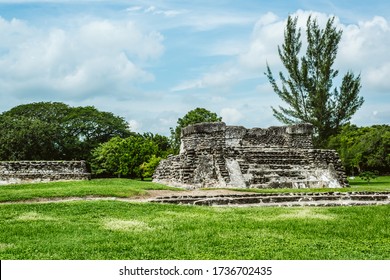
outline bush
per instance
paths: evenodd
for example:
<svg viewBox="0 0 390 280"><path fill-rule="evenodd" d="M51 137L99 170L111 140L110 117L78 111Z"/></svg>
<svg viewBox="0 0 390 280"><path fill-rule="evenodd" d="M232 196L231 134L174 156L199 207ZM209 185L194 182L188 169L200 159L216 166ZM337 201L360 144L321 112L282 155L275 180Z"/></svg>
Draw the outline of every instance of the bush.
<svg viewBox="0 0 390 280"><path fill-rule="evenodd" d="M153 174L155 170L160 162L162 158L161 157L157 157L154 155L153 155L148 162L144 162L140 167L141 173L141 178L147 178L152 177Z"/></svg>
<svg viewBox="0 0 390 280"><path fill-rule="evenodd" d="M144 137L137 135L138 136L133 136L123 139L119 137L113 138L107 142L100 145L93 151L91 163L92 173L95 175L125 177L135 178L136 177L142 177L142 172L140 167L144 162L148 162L152 156L156 154L158 150L157 145L151 141L144 138Z"/></svg>

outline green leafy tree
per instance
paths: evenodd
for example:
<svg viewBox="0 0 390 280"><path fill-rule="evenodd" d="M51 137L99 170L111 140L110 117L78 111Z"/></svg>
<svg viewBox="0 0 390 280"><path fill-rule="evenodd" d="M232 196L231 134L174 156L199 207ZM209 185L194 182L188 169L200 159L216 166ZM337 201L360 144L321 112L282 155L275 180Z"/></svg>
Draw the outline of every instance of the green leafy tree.
<svg viewBox="0 0 390 280"><path fill-rule="evenodd" d="M276 109L272 107L274 116L284 124L310 123L316 128L315 146L323 147L331 135L337 134L342 126L347 123L364 102L363 98L358 96L361 86L360 75L356 76L350 71L343 76L340 87L333 87L333 80L338 76L339 71L332 68L336 58L338 46L343 32L334 26L334 18L330 18L327 22L325 29L320 28L316 19L308 18L307 23L307 45L306 54L300 57L302 44L300 28L296 28L298 18L289 16L284 35L284 43L278 47L279 56L288 74L287 78L283 72L279 72L281 86L278 85L268 64L266 75L275 92L288 106Z"/></svg>
<svg viewBox="0 0 390 280"><path fill-rule="evenodd" d="M141 166L144 162L148 162L152 156L158 152L158 146L151 141L139 135L135 135L127 138L114 137L107 142L100 144L97 148L93 150L91 164L92 173L96 175L109 176L128 177L132 178L139 177L143 178Z"/></svg>
<svg viewBox="0 0 390 280"><path fill-rule="evenodd" d="M171 145L171 142L169 138L165 136L148 132L142 135L144 138L149 140L156 144L158 148L158 152L156 154L157 157L165 158L170 154L174 154L174 151Z"/></svg>
<svg viewBox="0 0 390 280"><path fill-rule="evenodd" d="M89 160L91 151L100 144L107 141L114 136L127 137L131 135L127 122L122 118L114 115L108 112L102 112L91 106L83 107L71 107L63 103L55 102L41 102L17 106L0 115L2 135L0 137L0 160L48 160L53 159L60 160L83 159ZM15 134L16 130L21 132ZM19 152L21 151L31 151L29 152Z"/></svg>
<svg viewBox="0 0 390 280"><path fill-rule="evenodd" d="M358 127L354 125L345 125L338 135L330 137L329 142L327 147L337 150L344 165L348 173L353 175L355 173L359 174L366 171L378 171L383 174L389 173L390 167L390 125L376 125L369 127Z"/></svg>
<svg viewBox="0 0 390 280"><path fill-rule="evenodd" d="M153 174L155 170L159 164L162 158L161 157L157 157L154 155L152 155L148 162L146 162L142 163L140 167L142 178L147 178L152 177Z"/></svg>
<svg viewBox="0 0 390 280"><path fill-rule="evenodd" d="M38 119L32 119L21 116L15 118L0 115L0 160L18 160L22 159L49 160L57 159L60 155L57 146L58 142L53 141L53 139L60 139L60 131L56 127Z"/></svg>
<svg viewBox="0 0 390 280"><path fill-rule="evenodd" d="M179 153L181 137L181 130L189 125L205 122L219 122L223 119L216 114L203 108L197 108L190 111L182 118L178 118L177 125L175 129L171 128L171 135L172 145L174 150L176 154Z"/></svg>

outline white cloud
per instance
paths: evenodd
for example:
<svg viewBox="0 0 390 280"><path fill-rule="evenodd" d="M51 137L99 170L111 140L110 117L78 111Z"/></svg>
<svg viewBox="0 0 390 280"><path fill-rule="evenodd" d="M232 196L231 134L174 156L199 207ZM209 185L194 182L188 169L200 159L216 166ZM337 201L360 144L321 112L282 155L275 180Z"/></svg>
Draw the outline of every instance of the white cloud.
<svg viewBox="0 0 390 280"><path fill-rule="evenodd" d="M343 26L343 34L338 57L338 65L346 70L353 69L359 73L361 70L362 84L366 91L377 91L381 92L390 90L390 79L388 78L390 74L390 58L388 54L388 47L390 44L390 24L385 18L376 16L371 19L366 21L362 21L354 25Z"/></svg>
<svg viewBox="0 0 390 280"><path fill-rule="evenodd" d="M183 10L167 9L160 9L153 5L146 8L138 7L136 7L128 8L127 11L134 12L134 11L138 11L143 9L144 13L149 13L155 15L162 15L166 17L174 17L183 14L187 13L187 10Z"/></svg>
<svg viewBox="0 0 390 280"><path fill-rule="evenodd" d="M267 13L259 19L255 25L252 35L252 39L248 48L248 50L239 55L239 60L240 66L246 68L254 70L263 69L267 61L271 65L280 64L276 46L279 45L283 42L283 31L285 26L285 22L272 13Z"/></svg>
<svg viewBox="0 0 390 280"><path fill-rule="evenodd" d="M132 22L128 21L90 20L81 24L73 29L53 28L49 29L32 27L25 22L17 20L8 21L0 17L0 75L0 83L2 94L36 95L49 90L54 97L58 93L70 95L76 95L82 98L92 94L102 94L110 88L109 95L119 91L127 95L129 86L141 82L147 82L153 80L153 75L142 68L145 62L160 57L164 50L162 35L156 32L145 33Z"/></svg>
<svg viewBox="0 0 390 280"><path fill-rule="evenodd" d="M376 66L377 67L373 66L368 67L364 72L363 80L367 86L378 91L383 92L387 92L387 94L390 90L390 84L389 80L390 74L390 61L387 61L386 63L380 64Z"/></svg>
<svg viewBox="0 0 390 280"><path fill-rule="evenodd" d="M126 11L129 12L134 12L142 10L144 8L141 6L134 6L127 8Z"/></svg>
<svg viewBox="0 0 390 280"><path fill-rule="evenodd" d="M158 9L154 6L150 6L144 10L146 14L147 13L153 13Z"/></svg>
<svg viewBox="0 0 390 280"><path fill-rule="evenodd" d="M143 126L136 120L129 120L128 123L131 131L134 132L139 132L141 127Z"/></svg>
<svg viewBox="0 0 390 280"><path fill-rule="evenodd" d="M224 71L214 71L204 74L201 78L194 80L186 81L176 86L171 89L173 91L181 91L195 89L199 89L213 87L217 87L221 88L229 86L231 81L234 81L240 74L238 70L232 67L223 66Z"/></svg>
<svg viewBox="0 0 390 280"><path fill-rule="evenodd" d="M228 124L237 124L243 118L243 114L241 112L234 108L223 108L220 113L221 116L223 121Z"/></svg>
<svg viewBox="0 0 390 280"><path fill-rule="evenodd" d="M362 93L373 91L390 91L390 58L388 54L388 47L390 43L390 23L383 17L374 16L373 18L353 24L342 24L339 18L335 16L335 24L338 29L344 30L334 68L340 70L340 78L349 70L357 74L361 73L363 88ZM228 69L225 64L215 66L199 78L179 84L174 90L187 90L197 88L220 87L229 87L242 81L248 79L263 77L267 61L274 74L284 69L278 54L277 47L282 45L284 31L287 19L279 17L272 13L267 13L259 18L254 26L251 39L245 50L241 47L239 53L230 60ZM298 25L301 29L303 42L302 53L306 49L306 20L310 15L318 20L320 26L324 27L327 21L332 15L316 12L299 10L291 16L298 16ZM225 41L218 46L213 46L211 54L218 55L225 53ZM227 52L232 53L227 46Z"/></svg>

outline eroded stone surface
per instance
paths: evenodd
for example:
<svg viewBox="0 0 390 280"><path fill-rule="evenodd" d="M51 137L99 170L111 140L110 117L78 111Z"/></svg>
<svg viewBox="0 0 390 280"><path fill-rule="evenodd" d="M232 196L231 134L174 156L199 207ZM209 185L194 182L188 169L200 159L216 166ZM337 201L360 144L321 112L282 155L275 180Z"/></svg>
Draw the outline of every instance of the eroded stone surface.
<svg viewBox="0 0 390 280"><path fill-rule="evenodd" d="M90 179L91 174L87 172L85 161L0 161L0 185L30 182L62 181L63 180L81 180Z"/></svg>
<svg viewBox="0 0 390 280"><path fill-rule="evenodd" d="M390 204L390 192L327 192L323 193L283 193L279 194L275 193L238 194L216 195L189 195L173 196L159 197L149 200L150 202L176 204L183 204L205 206L290 206L346 206L369 205L386 205Z"/></svg>
<svg viewBox="0 0 390 280"><path fill-rule="evenodd" d="M258 128L248 129L241 126L227 126L222 122L197 124L183 128L181 137L182 141L180 154L161 161L153 176L154 182L189 188L204 188L208 187L231 188L320 188L325 187L338 188L347 186L347 182L341 162L337 153L332 150L313 149L312 138L313 127L309 124L302 124L290 126L272 127L265 129Z"/></svg>

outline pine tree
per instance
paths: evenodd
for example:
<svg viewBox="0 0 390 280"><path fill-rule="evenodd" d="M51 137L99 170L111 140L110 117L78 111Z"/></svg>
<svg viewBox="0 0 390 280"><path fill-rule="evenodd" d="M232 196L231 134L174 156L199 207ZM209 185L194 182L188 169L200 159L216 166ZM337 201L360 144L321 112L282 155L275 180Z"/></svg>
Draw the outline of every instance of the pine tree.
<svg viewBox="0 0 390 280"><path fill-rule="evenodd" d="M288 73L288 78L280 71L279 76L281 83L281 88L277 83L268 64L266 75L275 92L283 101L287 103L288 107L272 108L274 116L280 121L286 124L311 123L315 128L315 146L324 147L329 137L336 134L344 124L348 123L351 118L362 105L364 101L359 95L361 87L361 80L360 75L356 76L350 71L345 74L339 88L333 86L333 81L338 75L340 71L332 69L337 53L338 46L343 32L335 28L334 23L335 17L328 19L325 29L320 28L317 21L310 16L307 21L307 44L306 54L300 57L302 44L300 28L297 28L297 17L293 18L289 15L286 27L282 47L278 46L279 56Z"/></svg>

